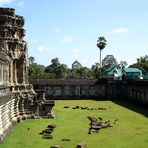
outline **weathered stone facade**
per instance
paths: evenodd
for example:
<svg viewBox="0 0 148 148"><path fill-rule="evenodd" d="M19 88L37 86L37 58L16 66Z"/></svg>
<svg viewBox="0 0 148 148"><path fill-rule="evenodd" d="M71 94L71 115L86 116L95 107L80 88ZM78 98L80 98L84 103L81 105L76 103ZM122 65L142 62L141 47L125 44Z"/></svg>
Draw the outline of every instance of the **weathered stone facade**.
<svg viewBox="0 0 148 148"><path fill-rule="evenodd" d="M28 83L28 77L27 79L28 73L28 60L27 53L28 55L27 48L27 44L23 39L23 38L25 35L25 31L23 28L24 22L24 18L21 16L15 15L15 10L13 9L5 8L1 8L0 11L0 53L1 51L0 58L0 67L1 73L0 84L3 85L8 84L12 86L15 85L21 84L23 83L24 84Z"/></svg>
<svg viewBox="0 0 148 148"><path fill-rule="evenodd" d="M105 79L35 79L31 81L32 85L33 83L34 89L40 89L45 90L45 97L50 98L54 97L54 99L89 99L93 98L96 99L100 99L104 98L106 99L110 98L115 99L120 99L120 98L133 100L144 104L148 104L148 80L127 80L117 81Z"/></svg>
<svg viewBox="0 0 148 148"><path fill-rule="evenodd" d="M138 80L133 80L117 81L110 81L108 87L108 95L112 97L113 98L118 98L129 99L137 102L141 102L143 104L147 104L148 106L148 80L140 80L136 79Z"/></svg>
<svg viewBox="0 0 148 148"><path fill-rule="evenodd" d="M9 8L0 8L0 143L4 139L11 129L16 123L29 118L39 118L41 115L47 118L54 117L53 107L54 105L54 101L50 101L45 99L43 93L39 97L39 92L37 93L34 92L32 85L29 84L28 79L28 71L29 65L28 54L27 43L22 39L25 35L25 31L23 27L24 25L24 18L15 14L15 9Z"/></svg>
<svg viewBox="0 0 148 148"><path fill-rule="evenodd" d="M107 96L107 79L99 79L101 80L95 79L35 79L31 81L32 85L33 83L34 89L40 89L45 90L45 95L47 99L54 97L54 99L62 98L65 99L86 99L97 98L99 95L99 97L103 97Z"/></svg>
<svg viewBox="0 0 148 148"><path fill-rule="evenodd" d="M22 119L26 119L26 118L31 115L29 114L31 106L30 105L33 99L35 94L33 90L31 85L28 83L28 65L29 67L28 58L27 43L22 39L25 35L25 31L23 28L24 22L24 18L15 14L15 10L10 8L0 8L0 143L10 131L10 130L16 123L21 121Z"/></svg>

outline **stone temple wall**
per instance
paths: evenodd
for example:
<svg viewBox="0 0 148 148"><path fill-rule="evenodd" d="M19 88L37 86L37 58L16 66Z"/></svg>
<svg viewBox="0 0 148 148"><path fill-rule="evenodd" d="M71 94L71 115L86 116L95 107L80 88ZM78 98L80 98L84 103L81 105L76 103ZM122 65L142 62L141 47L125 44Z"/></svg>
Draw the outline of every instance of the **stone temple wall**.
<svg viewBox="0 0 148 148"><path fill-rule="evenodd" d="M22 39L25 35L25 31L23 28L24 22L24 18L15 14L15 10L10 8L0 8L0 142L4 139L11 129L16 123L21 121L22 119L31 118L32 115L33 117L33 110L31 110L32 106L31 106L35 94L33 90L31 85L28 83L28 68L29 64L28 59L27 43Z"/></svg>
<svg viewBox="0 0 148 148"><path fill-rule="evenodd" d="M148 105L148 80L122 80L118 80L98 79L34 79L29 82L33 84L34 89L38 89L45 90L45 97L48 99L52 98L57 99L98 99L98 100L103 98L105 99L109 98L114 99L123 99L132 100L136 102L139 102L143 104Z"/></svg>
<svg viewBox="0 0 148 148"><path fill-rule="evenodd" d="M33 79L29 82L32 83L35 90L45 90L45 97L48 99L54 98L55 99L82 99L101 98L106 98L107 96L107 85L108 87L107 79L69 79Z"/></svg>

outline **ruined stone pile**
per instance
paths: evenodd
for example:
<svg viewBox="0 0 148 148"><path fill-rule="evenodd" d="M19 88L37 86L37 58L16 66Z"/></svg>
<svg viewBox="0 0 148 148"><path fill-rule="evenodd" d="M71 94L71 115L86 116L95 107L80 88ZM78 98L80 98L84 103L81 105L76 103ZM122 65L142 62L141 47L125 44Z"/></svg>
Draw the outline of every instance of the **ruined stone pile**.
<svg viewBox="0 0 148 148"><path fill-rule="evenodd" d="M52 124L48 125L46 129L42 130L43 131L38 134L43 135L43 139L53 139L52 133L54 129L55 127L56 129L56 125Z"/></svg>
<svg viewBox="0 0 148 148"><path fill-rule="evenodd" d="M64 106L65 109L70 109L68 108L75 109L88 110L92 111L93 110L107 110L107 108L102 107L96 108L88 107L78 106L79 105L71 107L69 106Z"/></svg>
<svg viewBox="0 0 148 148"><path fill-rule="evenodd" d="M96 133L100 132L99 131L102 127L102 122L100 122L94 117L88 116L88 118L90 121L90 125L89 129L88 134Z"/></svg>
<svg viewBox="0 0 148 148"><path fill-rule="evenodd" d="M58 145L56 146L52 146L49 148L64 148Z"/></svg>
<svg viewBox="0 0 148 148"><path fill-rule="evenodd" d="M82 142L80 143L75 147L78 148L87 148L87 147L86 143Z"/></svg>
<svg viewBox="0 0 148 148"><path fill-rule="evenodd" d="M86 143L82 142L78 144L77 144L76 148L87 148L87 147ZM58 146L52 146L48 148L64 148L62 146L56 145Z"/></svg>
<svg viewBox="0 0 148 148"><path fill-rule="evenodd" d="M89 116L86 118L88 118L90 122L89 126L90 125L89 129L88 134L97 133L99 133L100 130L104 128L112 127L114 123L114 125L115 125L117 121L117 118L113 123L112 125L110 120L108 120L103 122L102 119L102 117L98 117L98 119L95 117Z"/></svg>

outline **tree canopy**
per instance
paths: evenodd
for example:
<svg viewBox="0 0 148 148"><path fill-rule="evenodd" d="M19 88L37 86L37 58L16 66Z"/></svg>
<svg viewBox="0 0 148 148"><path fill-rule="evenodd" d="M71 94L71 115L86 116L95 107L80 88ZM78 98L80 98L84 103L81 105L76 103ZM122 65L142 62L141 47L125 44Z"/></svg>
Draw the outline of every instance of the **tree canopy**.
<svg viewBox="0 0 148 148"><path fill-rule="evenodd" d="M106 37L100 36L97 41L97 47L101 50L103 50L107 44L106 42L107 42L105 38Z"/></svg>
<svg viewBox="0 0 148 148"><path fill-rule="evenodd" d="M119 64L117 62L117 61L113 55L106 55L106 56L102 61L102 66L107 69L112 65L114 64L115 65Z"/></svg>
<svg viewBox="0 0 148 148"><path fill-rule="evenodd" d="M137 62L131 65L130 66L130 67L134 67L138 68L143 69L147 72L148 72L148 55L144 55L146 56L142 56L139 58L137 58Z"/></svg>
<svg viewBox="0 0 148 148"><path fill-rule="evenodd" d="M29 78L31 79L35 78L35 79L39 78L46 79L50 79L73 78L77 79L90 78L99 78L100 64L97 62L92 65L91 68L84 66L77 60L72 63L71 68L67 68L69 67L65 64L60 62L59 58L53 58L48 66L41 65L36 63L34 57L29 57ZM113 64L119 64L113 55L106 55L102 62L102 75L103 77L107 77L106 71L108 67L112 65ZM122 65L126 65L126 61L122 61L121 63Z"/></svg>

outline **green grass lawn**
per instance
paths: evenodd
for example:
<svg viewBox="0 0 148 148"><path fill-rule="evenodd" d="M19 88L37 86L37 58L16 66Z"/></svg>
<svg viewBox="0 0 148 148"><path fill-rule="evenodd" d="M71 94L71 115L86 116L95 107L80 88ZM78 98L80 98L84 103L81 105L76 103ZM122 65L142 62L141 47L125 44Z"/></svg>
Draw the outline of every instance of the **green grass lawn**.
<svg viewBox="0 0 148 148"><path fill-rule="evenodd" d="M148 115L148 110L145 108L133 106L135 110L134 111L130 109L124 107L120 104L109 101L103 101L81 100L71 101L56 101L55 109L56 117L55 119L49 119L27 120L22 122L16 125L16 126L12 131L10 135L6 138L2 144L0 144L0 148L48 148L52 145L60 145L64 148L75 148L78 143L82 142L86 142L88 148L148 148L148 119L146 115ZM106 120L111 120L112 122L116 119L118 119L117 124L110 128L103 129L98 133L88 134L89 125L89 121L86 116L102 117L104 122ZM53 132L53 139L51 140L43 139L41 135L38 134L49 125L47 124L54 124L58 125ZM89 110L73 109L69 108L68 110L63 108L67 105L72 107L77 105L82 106L87 106L92 108L96 108L101 107L107 108L107 110L95 110L91 111ZM62 141L62 139L69 139L72 141ZM28 127L31 130L27 130ZM130 106L130 103L127 105Z"/></svg>

